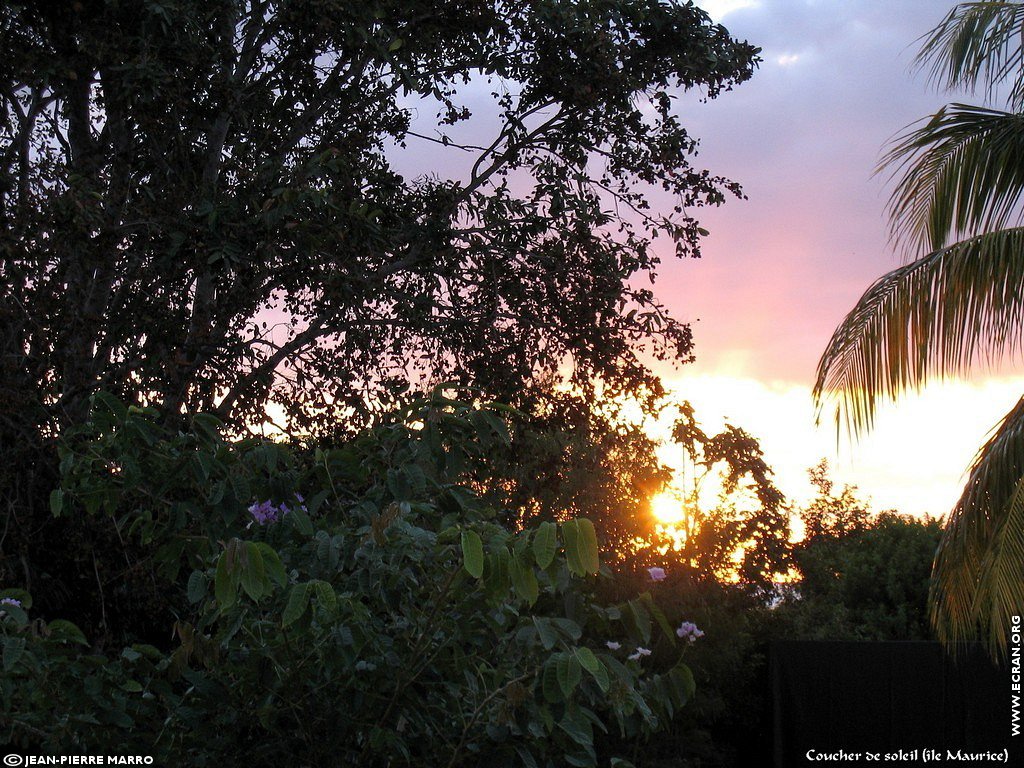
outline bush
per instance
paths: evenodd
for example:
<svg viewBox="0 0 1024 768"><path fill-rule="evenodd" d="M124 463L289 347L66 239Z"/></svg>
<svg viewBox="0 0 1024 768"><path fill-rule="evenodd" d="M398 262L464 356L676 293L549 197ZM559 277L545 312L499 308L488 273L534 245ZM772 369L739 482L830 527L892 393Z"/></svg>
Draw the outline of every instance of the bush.
<svg viewBox="0 0 1024 768"><path fill-rule="evenodd" d="M63 518L84 515L108 518L123 546L94 560L101 605L93 646L76 626L32 605L28 593L9 592L0 621L3 643L3 736L16 746L52 752L131 752L204 766L242 755L252 764L466 765L485 757L495 765L596 765L599 759L619 766L629 743L666 726L694 692L693 678L678 648L653 671L651 660L634 652L660 631L662 649L677 639L649 596L610 604L595 598L595 581L612 578L599 562L594 528L585 518L508 531L475 491L475 470L492 444L508 439L501 407L459 403L436 394L341 446L288 446L257 440L226 441L216 420L197 415L189 430L172 434L157 426L152 413L100 396L90 426L64 438L61 488L51 496L51 509ZM165 647L137 641L162 626L175 640ZM118 639L125 645L118 654L103 651ZM129 584L115 573L145 574ZM148 603L144 610L128 608L140 598Z"/></svg>

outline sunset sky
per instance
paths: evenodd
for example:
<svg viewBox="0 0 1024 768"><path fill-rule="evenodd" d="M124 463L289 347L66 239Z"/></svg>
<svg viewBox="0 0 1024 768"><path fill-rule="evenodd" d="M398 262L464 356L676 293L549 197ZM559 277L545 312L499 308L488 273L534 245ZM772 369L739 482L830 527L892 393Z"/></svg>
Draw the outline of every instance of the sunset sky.
<svg viewBox="0 0 1024 768"><path fill-rule="evenodd" d="M878 510L893 507L911 513L945 514L957 499L965 468L989 431L1024 391L1023 368L1008 366L998 372L980 372L969 381L942 383L882 411L873 435L854 444L844 437L837 448L834 426L814 427L810 391L817 361L837 323L874 279L901 263L887 241L885 204L890 186L886 177L871 177L885 143L904 127L950 101L972 101L966 94L939 94L912 65L917 39L941 19L952 3L932 0L703 0L700 4L735 35L762 47L763 62L751 81L707 104L693 103L684 110L685 123L702 142L698 164L741 182L750 200L730 202L721 209L696 212L710 233L702 260L665 261L658 292L678 318L694 323L697 363L666 374L676 392L693 402L706 425L714 426L726 418L760 438L783 491L797 499L811 492L804 470L825 456L836 467L836 479L857 484Z"/></svg>

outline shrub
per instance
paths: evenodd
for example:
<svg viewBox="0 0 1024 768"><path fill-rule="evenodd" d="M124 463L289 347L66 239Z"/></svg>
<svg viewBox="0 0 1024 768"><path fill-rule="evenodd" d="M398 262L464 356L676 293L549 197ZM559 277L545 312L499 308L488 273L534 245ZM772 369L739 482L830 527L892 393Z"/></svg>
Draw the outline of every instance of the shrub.
<svg viewBox="0 0 1024 768"><path fill-rule="evenodd" d="M495 765L597 765L595 735L614 765L629 765L617 755L632 741L666 726L693 693L693 679L678 650L653 671L648 657L629 658L661 631L663 648L677 639L649 596L608 604L595 597L595 581L612 578L600 565L593 526L584 518L508 531L475 491L474 474L490 445L507 439L501 406L464 404L436 393L340 446L289 446L253 439L227 442L212 417L196 416L189 430L173 434L157 426L152 413L99 396L90 426L64 439L61 488L50 498L54 514L105 516L124 546L94 561L102 606L92 647L80 629L24 599L21 606L3 604L3 734L15 745L49 751L129 751L204 765L244 756L252 764L467 765L485 757ZM111 576L118 558L146 577L137 591ZM136 640L160 625L175 641L163 647ZM139 597L151 601L145 611L127 609ZM117 638L126 642L120 653L103 652Z"/></svg>

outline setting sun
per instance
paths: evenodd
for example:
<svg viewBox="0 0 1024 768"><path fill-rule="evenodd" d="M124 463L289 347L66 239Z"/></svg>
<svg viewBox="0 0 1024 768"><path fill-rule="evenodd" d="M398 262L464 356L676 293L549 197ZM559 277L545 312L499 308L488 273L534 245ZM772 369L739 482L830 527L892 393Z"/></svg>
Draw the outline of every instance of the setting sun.
<svg viewBox="0 0 1024 768"><path fill-rule="evenodd" d="M658 523L665 526L673 526L682 522L685 516L683 500L669 490L655 495L650 500L651 513Z"/></svg>

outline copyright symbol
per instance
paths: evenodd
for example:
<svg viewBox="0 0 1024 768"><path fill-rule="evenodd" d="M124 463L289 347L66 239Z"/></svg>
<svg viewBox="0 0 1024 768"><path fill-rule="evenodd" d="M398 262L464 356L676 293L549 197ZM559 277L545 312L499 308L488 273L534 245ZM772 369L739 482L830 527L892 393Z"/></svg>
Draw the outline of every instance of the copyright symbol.
<svg viewBox="0 0 1024 768"><path fill-rule="evenodd" d="M3 761L4 765L9 766L19 766L23 764L24 760L22 756L15 754L9 754L3 757Z"/></svg>

